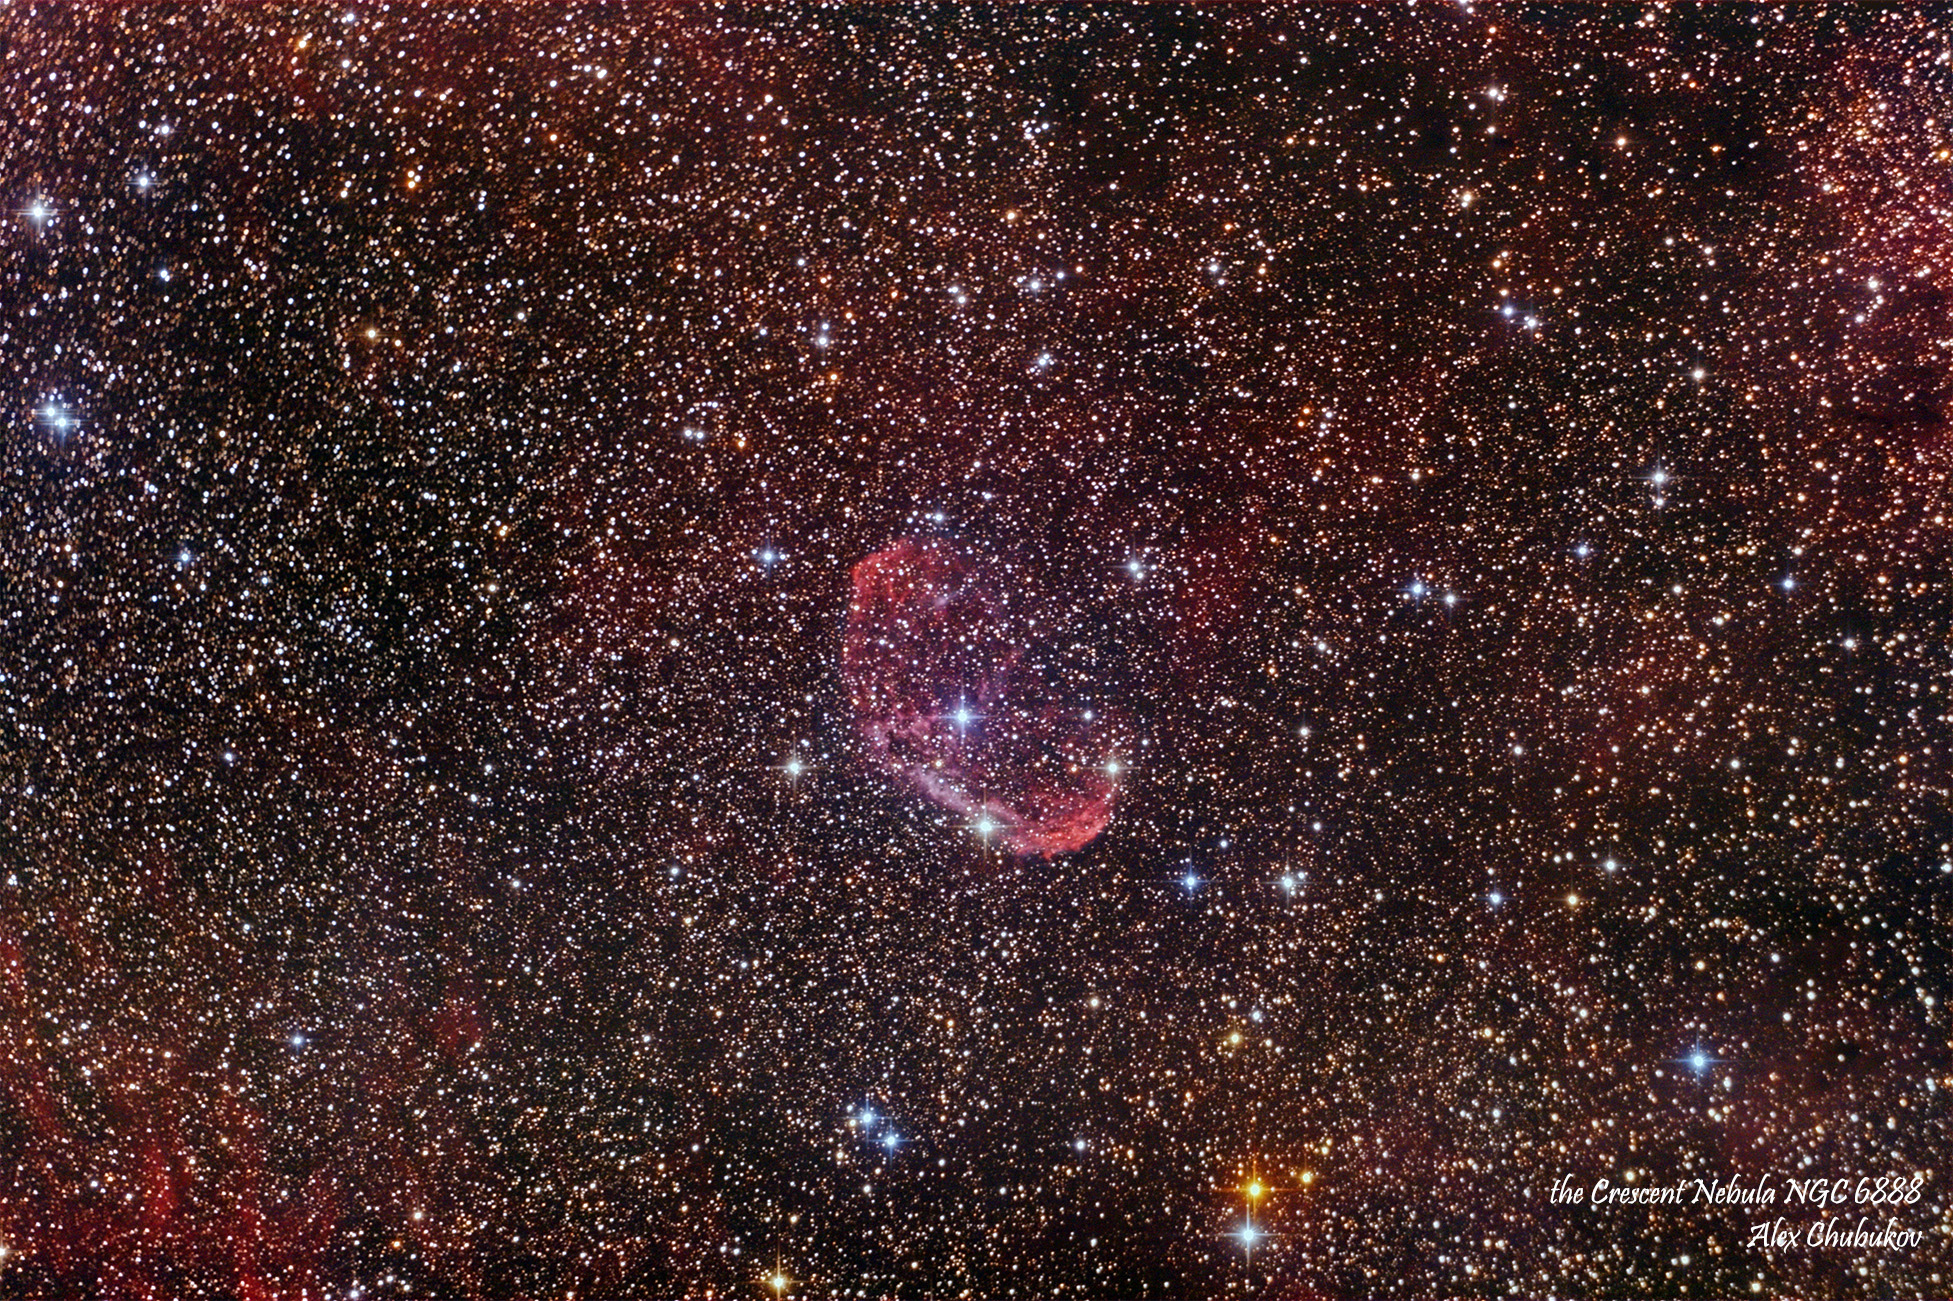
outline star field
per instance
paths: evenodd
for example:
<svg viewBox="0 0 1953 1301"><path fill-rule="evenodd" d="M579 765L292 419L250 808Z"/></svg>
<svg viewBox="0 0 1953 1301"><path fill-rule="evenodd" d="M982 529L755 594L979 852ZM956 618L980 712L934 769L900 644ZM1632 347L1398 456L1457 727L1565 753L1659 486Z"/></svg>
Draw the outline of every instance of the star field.
<svg viewBox="0 0 1953 1301"><path fill-rule="evenodd" d="M1914 1296L1951 1290L1953 763L1953 25L1938 7L1442 4L1387 7L13 6L0 24L0 1298ZM1903 1249L1756 1244L1752 1227L1797 1207L1553 1204L1559 1178L1643 1188L1693 1179L1916 1179L1915 1202L1827 1211L1919 1231Z"/></svg>

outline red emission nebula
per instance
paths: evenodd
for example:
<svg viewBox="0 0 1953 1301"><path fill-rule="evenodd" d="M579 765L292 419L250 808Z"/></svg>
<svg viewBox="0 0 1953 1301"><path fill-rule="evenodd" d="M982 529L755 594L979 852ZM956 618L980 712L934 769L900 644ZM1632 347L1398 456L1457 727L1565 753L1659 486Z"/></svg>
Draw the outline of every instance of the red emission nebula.
<svg viewBox="0 0 1953 1301"><path fill-rule="evenodd" d="M1051 606L1021 586L1000 587L996 565L980 562L941 540L904 538L856 564L841 669L871 762L938 805L967 818L972 828L1014 854L1050 856L1080 849L1101 833L1111 817L1125 750L1116 715L1093 704L1087 687L1041 665L1041 652L1063 652L1057 640L1068 631Z"/></svg>

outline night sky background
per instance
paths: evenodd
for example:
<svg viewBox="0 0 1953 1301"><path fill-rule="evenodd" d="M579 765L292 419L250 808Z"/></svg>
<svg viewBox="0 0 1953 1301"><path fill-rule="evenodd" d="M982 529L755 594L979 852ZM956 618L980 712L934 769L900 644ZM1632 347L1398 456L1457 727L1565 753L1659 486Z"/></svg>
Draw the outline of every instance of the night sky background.
<svg viewBox="0 0 1953 1301"><path fill-rule="evenodd" d="M1485 6L1449 0L1388 9L418 7L7 7L0 25L0 1297L1915 1296L1953 1290L1949 1031L1953 741L1953 13L1880 7ZM1925 1175L1916 1204L1861 1212L1924 1233L1910 1249L1750 1248L1751 1208L1550 1206L1562 1173L1576 1182Z"/></svg>

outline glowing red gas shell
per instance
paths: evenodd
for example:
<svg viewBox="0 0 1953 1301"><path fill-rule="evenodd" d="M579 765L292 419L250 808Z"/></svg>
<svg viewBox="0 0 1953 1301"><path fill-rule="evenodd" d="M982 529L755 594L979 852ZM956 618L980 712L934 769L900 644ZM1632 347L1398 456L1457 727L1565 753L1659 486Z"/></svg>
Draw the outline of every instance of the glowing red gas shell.
<svg viewBox="0 0 1953 1301"><path fill-rule="evenodd" d="M968 818L970 825L1013 853L1049 856L1082 848L1104 829L1111 815L1124 748L1115 715L1088 702L1089 694L1037 666L1037 637L1057 633L1063 622L1021 584L1002 585L1006 570L977 560L941 540L904 538L856 564L841 665L860 733L872 761L899 781L940 806Z"/></svg>

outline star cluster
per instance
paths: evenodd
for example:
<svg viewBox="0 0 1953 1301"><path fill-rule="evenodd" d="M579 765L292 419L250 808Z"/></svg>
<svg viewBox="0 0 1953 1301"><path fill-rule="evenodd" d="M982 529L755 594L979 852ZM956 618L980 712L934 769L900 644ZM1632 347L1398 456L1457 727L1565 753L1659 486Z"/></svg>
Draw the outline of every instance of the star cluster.
<svg viewBox="0 0 1953 1301"><path fill-rule="evenodd" d="M0 24L0 1125L0 1297L1924 1295L1953 1289L1949 1040L1953 634L1953 33L1943 12L1843 6L1514 6L1451 0L1392 8L416 6L13 6ZM1645 1186L1695 1178L1924 1176L1906 1251L1753 1246L1750 1208L1551 1205L1559 1177ZM857 576L917 560L863 627Z"/></svg>

